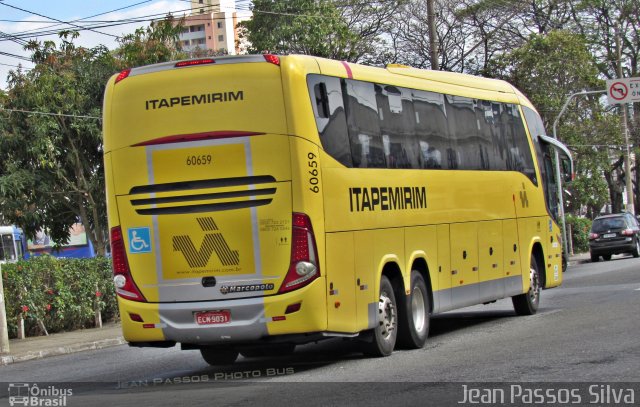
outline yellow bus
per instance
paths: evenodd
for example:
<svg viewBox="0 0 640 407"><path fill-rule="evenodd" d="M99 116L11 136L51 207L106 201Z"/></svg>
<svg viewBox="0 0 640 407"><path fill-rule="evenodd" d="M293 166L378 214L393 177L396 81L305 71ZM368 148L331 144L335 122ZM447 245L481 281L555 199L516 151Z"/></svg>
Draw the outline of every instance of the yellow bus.
<svg viewBox="0 0 640 407"><path fill-rule="evenodd" d="M420 348L426 342L431 314L512 297L516 314L534 314L539 306L540 289L561 285L561 235L557 221L557 184L553 169L555 149L569 177L572 163L567 147L547 136L533 105L514 87L505 82L460 74L421 70L399 65L377 68L307 56L250 55L163 63L122 71L107 83L104 106L104 154L114 276L125 339L133 346L169 347L178 344L184 349L198 349L209 364L231 363L239 356L291 352L296 345L333 337L351 337L361 342L364 354L387 356L397 347Z"/></svg>

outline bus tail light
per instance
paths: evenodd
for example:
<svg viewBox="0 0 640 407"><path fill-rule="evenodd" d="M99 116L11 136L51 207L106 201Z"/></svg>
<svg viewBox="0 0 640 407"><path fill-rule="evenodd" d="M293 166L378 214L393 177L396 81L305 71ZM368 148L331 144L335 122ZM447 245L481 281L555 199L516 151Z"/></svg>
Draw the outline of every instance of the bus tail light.
<svg viewBox="0 0 640 407"><path fill-rule="evenodd" d="M122 71L121 71L116 78L114 84L116 84L129 76L131 72L131 69L126 69Z"/></svg>
<svg viewBox="0 0 640 407"><path fill-rule="evenodd" d="M306 214L298 213L293 213L291 252L290 267L280 288L279 293L283 293L297 289L307 285L320 276L318 261L316 244L310 219Z"/></svg>
<svg viewBox="0 0 640 407"><path fill-rule="evenodd" d="M267 62L271 63L275 65L280 65L280 61L279 56L271 54L263 54L263 56Z"/></svg>
<svg viewBox="0 0 640 407"><path fill-rule="evenodd" d="M202 65L212 64L215 63L215 60L210 58L204 58L206 59L201 59L189 60L177 62L174 66L177 68L193 66Z"/></svg>
<svg viewBox="0 0 640 407"><path fill-rule="evenodd" d="M113 279L117 294L123 298L135 301L146 302L146 300L136 285L132 277L128 263L121 227L118 226L111 229L111 239L112 259Z"/></svg>

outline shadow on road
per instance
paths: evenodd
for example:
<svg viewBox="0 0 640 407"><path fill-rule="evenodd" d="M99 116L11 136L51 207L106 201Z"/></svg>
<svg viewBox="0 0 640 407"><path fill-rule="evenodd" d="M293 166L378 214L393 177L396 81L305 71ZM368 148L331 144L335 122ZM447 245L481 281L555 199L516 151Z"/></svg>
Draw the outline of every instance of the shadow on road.
<svg viewBox="0 0 640 407"><path fill-rule="evenodd" d="M496 310L486 311L451 312L431 317L430 337L435 337L448 334L453 332L488 323L505 318L515 318L516 316L513 310Z"/></svg>
<svg viewBox="0 0 640 407"><path fill-rule="evenodd" d="M362 343L354 339L332 338L315 343L298 346L293 354L287 355L275 355L267 357L247 358L240 356L234 364L223 366L209 366L189 373L196 375L205 375L217 379L256 379L260 377L279 376L308 371L349 360L368 359L361 351ZM512 310L487 310L481 311L453 312L431 317L430 337L435 338L496 321L516 317Z"/></svg>

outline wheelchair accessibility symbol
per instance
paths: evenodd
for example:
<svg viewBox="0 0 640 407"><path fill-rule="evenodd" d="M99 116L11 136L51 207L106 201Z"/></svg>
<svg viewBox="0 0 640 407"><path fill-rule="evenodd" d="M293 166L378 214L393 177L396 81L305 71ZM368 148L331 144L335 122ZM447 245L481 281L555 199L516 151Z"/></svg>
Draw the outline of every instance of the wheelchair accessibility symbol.
<svg viewBox="0 0 640 407"><path fill-rule="evenodd" d="M138 228L132 228L128 229L128 233L130 253L134 254L143 253L151 253L151 246L150 229L147 227L140 227Z"/></svg>

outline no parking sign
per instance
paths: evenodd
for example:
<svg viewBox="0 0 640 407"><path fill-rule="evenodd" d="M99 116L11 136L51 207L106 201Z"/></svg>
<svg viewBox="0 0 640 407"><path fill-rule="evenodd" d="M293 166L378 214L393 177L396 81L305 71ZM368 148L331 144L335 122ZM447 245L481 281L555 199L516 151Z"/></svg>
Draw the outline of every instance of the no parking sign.
<svg viewBox="0 0 640 407"><path fill-rule="evenodd" d="M640 78L634 78L622 78L607 80L607 96L609 104L616 104L640 102Z"/></svg>

